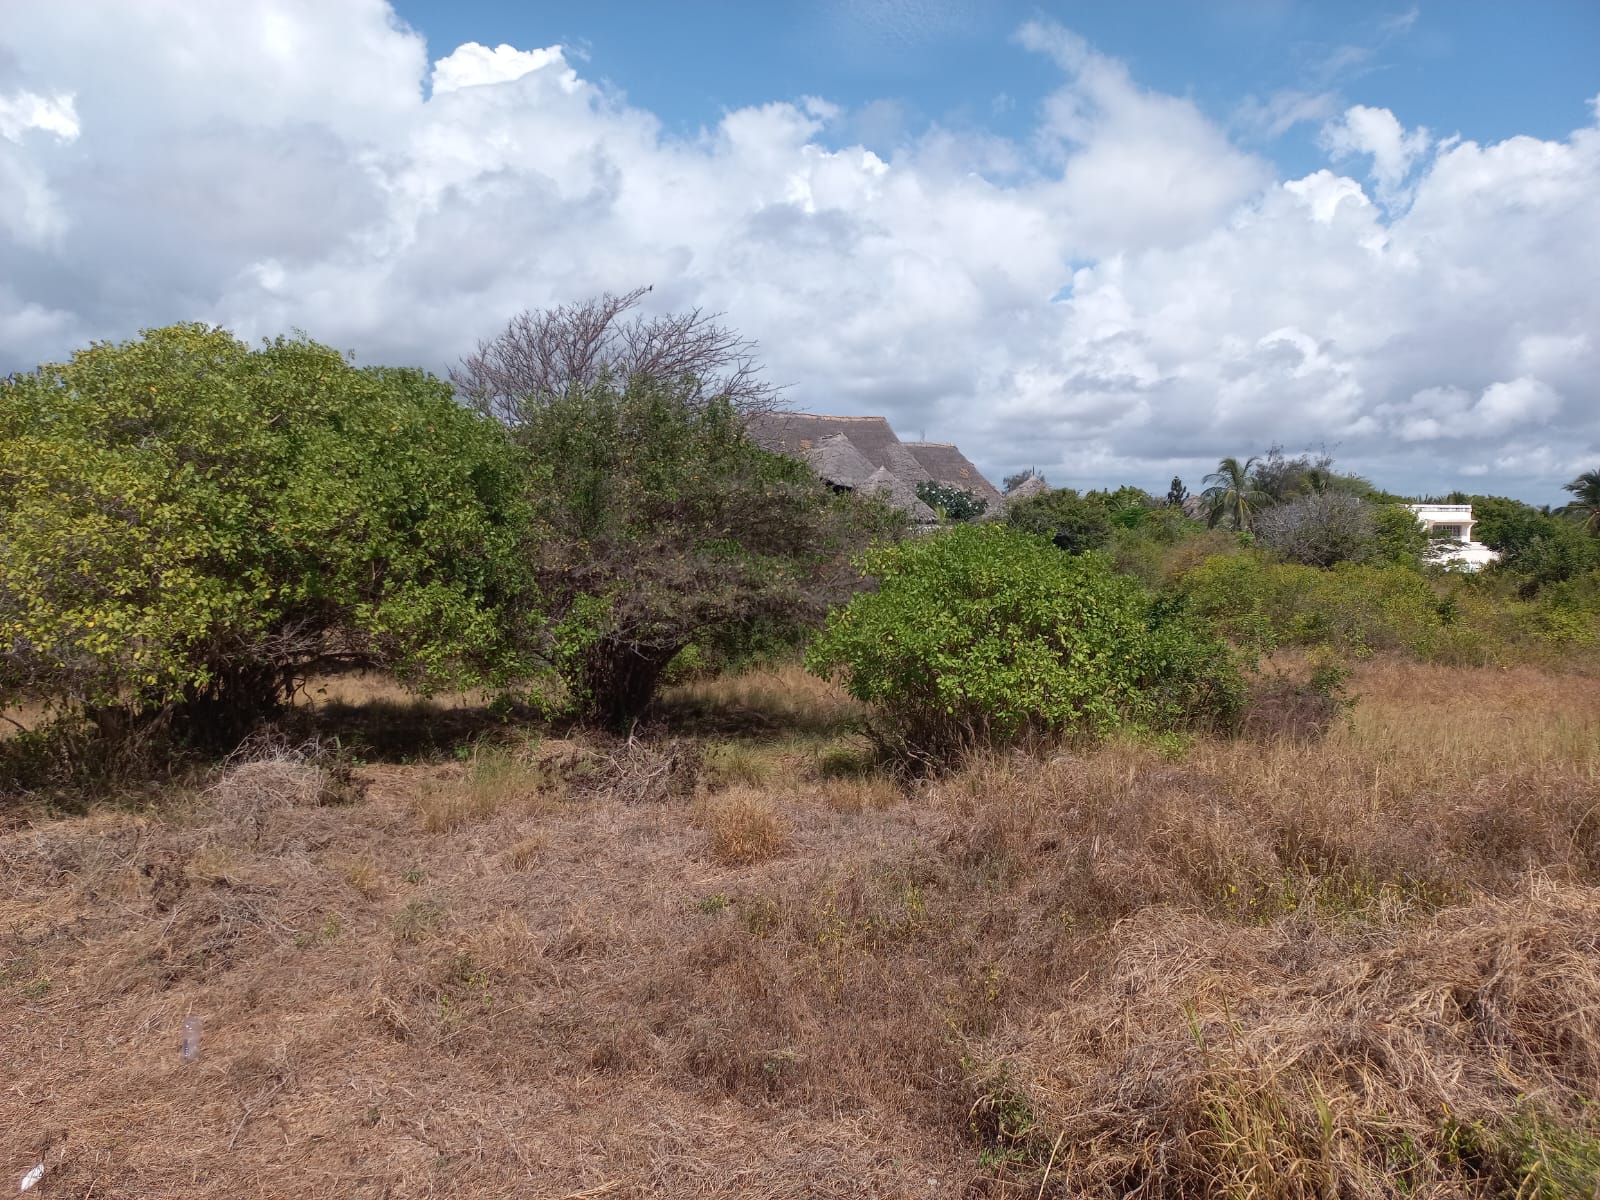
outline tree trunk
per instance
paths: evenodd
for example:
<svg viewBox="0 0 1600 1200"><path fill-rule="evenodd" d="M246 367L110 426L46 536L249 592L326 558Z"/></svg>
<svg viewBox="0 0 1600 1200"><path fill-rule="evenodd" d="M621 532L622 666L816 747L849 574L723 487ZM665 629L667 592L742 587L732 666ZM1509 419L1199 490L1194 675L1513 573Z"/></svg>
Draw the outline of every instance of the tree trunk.
<svg viewBox="0 0 1600 1200"><path fill-rule="evenodd" d="M582 715L614 731L625 731L647 711L654 698L660 676L680 647L641 647L603 638L588 651L582 682L586 694Z"/></svg>

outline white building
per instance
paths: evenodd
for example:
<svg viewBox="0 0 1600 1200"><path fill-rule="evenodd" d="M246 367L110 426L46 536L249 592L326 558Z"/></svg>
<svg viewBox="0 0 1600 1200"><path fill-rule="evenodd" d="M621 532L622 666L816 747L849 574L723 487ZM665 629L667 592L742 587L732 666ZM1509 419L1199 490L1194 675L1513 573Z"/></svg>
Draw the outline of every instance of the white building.
<svg viewBox="0 0 1600 1200"><path fill-rule="evenodd" d="M1499 552L1472 540L1473 517L1471 505L1435 504L1412 504L1408 506L1431 537L1437 539L1428 553L1429 562L1474 572L1499 560Z"/></svg>

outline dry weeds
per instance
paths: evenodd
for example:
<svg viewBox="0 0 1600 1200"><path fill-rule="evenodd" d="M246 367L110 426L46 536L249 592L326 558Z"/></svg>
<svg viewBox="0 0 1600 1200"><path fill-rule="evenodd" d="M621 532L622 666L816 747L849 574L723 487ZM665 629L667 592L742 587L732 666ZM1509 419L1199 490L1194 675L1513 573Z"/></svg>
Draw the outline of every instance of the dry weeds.
<svg viewBox="0 0 1600 1200"><path fill-rule="evenodd" d="M770 859L783 850L787 836L787 826L770 796L748 787L739 787L722 792L701 802L696 813L697 822L706 831L709 857L725 867L749 865Z"/></svg>
<svg viewBox="0 0 1600 1200"><path fill-rule="evenodd" d="M765 784L698 782L687 743L545 744L505 756L551 789L508 788L472 818L419 838L418 795L471 784L461 764L364 767L359 802L272 807L263 836L243 836L214 796L63 820L25 819L0 835L1 1170L47 1165L43 1195L569 1196L574 1195L1327 1197L1591 1196L1597 1151L1590 1100L1600 1095L1600 702L1553 675L1372 664L1351 681L1361 703L1321 741L1198 742L1177 759L1131 743L1049 761L995 760L909 792L891 785L820 720L790 744L758 725ZM716 828L744 829L753 812L786 827L781 853L707 855ZM199 1057L178 1052L187 1017L203 1021ZM741 695L784 695L778 676L739 683Z"/></svg>

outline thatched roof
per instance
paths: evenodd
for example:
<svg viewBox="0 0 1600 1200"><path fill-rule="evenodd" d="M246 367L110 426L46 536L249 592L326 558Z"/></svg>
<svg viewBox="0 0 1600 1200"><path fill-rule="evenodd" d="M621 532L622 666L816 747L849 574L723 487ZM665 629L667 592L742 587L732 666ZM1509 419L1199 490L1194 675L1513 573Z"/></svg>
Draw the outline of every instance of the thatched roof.
<svg viewBox="0 0 1600 1200"><path fill-rule="evenodd" d="M1004 500L1007 506L1023 501L1052 490L1042 477L1032 474L1004 495Z"/></svg>
<svg viewBox="0 0 1600 1200"><path fill-rule="evenodd" d="M954 444L933 442L907 442L902 444L938 484L967 491L979 499L986 500L992 509L1004 503L1002 495L978 470Z"/></svg>
<svg viewBox="0 0 1600 1200"><path fill-rule="evenodd" d="M784 412L758 414L752 418L748 428L754 440L766 450L803 458L829 438L842 434L874 468L886 467L895 474L914 483L931 478L924 467L907 451L883 416L845 416Z"/></svg>
<svg viewBox="0 0 1600 1200"><path fill-rule="evenodd" d="M901 479L913 484L932 480L933 476L905 444L898 441L884 448L885 463L881 464Z"/></svg>
<svg viewBox="0 0 1600 1200"><path fill-rule="evenodd" d="M824 438L814 446L802 452L801 456L823 480L838 487L855 488L862 486L873 473L876 468L844 434L834 434Z"/></svg>
<svg viewBox="0 0 1600 1200"><path fill-rule="evenodd" d="M885 468L880 466L861 486L861 492L880 494L890 505L907 513L919 524L932 524L937 522L937 514L917 496L913 485Z"/></svg>

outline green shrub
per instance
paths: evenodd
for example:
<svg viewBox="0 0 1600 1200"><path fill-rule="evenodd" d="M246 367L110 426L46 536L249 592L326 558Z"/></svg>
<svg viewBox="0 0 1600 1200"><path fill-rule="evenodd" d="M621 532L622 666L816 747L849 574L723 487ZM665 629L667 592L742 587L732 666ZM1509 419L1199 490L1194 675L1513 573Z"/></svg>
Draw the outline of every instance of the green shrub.
<svg viewBox="0 0 1600 1200"><path fill-rule="evenodd" d="M941 522L958 523L970 521L984 514L988 507L988 502L966 490L930 481L919 482L915 489L918 498L936 513Z"/></svg>
<svg viewBox="0 0 1600 1200"><path fill-rule="evenodd" d="M826 611L859 582L847 563L873 537L893 535L905 525L902 516L878 501L832 492L802 461L761 450L726 398L703 399L694 379L669 382L638 376L620 388L606 382L524 401L514 435L538 484L528 498L538 543L532 566L541 598L551 615L546 652L564 682L573 715L624 730L649 707L669 663L690 643L739 652L743 634L819 625Z"/></svg>
<svg viewBox="0 0 1600 1200"><path fill-rule="evenodd" d="M418 371L352 367L338 352L302 339L278 339L253 350L221 329L179 324L119 345L99 343L58 364L0 381L0 707L22 690L94 716L105 733L127 728L129 715L168 717L206 740L225 740L285 699L308 672L332 665L382 665L425 680L454 682L508 662L526 525L521 474L501 427L456 405L448 386Z"/></svg>
<svg viewBox="0 0 1600 1200"><path fill-rule="evenodd" d="M1050 539L1057 548L1075 554L1104 548L1111 540L1115 527L1106 505L1098 499L1081 496L1073 489L1062 488L1038 494L1011 506L1007 514L1008 523L1019 530Z"/></svg>
<svg viewBox="0 0 1600 1200"><path fill-rule="evenodd" d="M879 585L834 613L806 656L814 673L839 678L850 693L873 708L872 733L883 746L924 760L946 761L973 747L1013 745L1066 733L1102 735L1122 725L1152 728L1232 726L1242 698L1238 666L1224 645L1189 619L1181 603L1158 600L1133 580L1116 574L1102 555L1063 555L1048 540L1001 525L964 527L868 553L862 567Z"/></svg>
<svg viewBox="0 0 1600 1200"><path fill-rule="evenodd" d="M1600 572L1546 587L1530 600L1519 599L1517 580L1492 573L1469 575L1430 573L1400 565L1346 564L1327 569L1277 562L1250 551L1211 557L1184 573L1173 588L1232 641L1262 652L1279 646L1326 647L1354 657L1389 651L1422 660L1467 665L1572 657L1600 646Z"/></svg>

